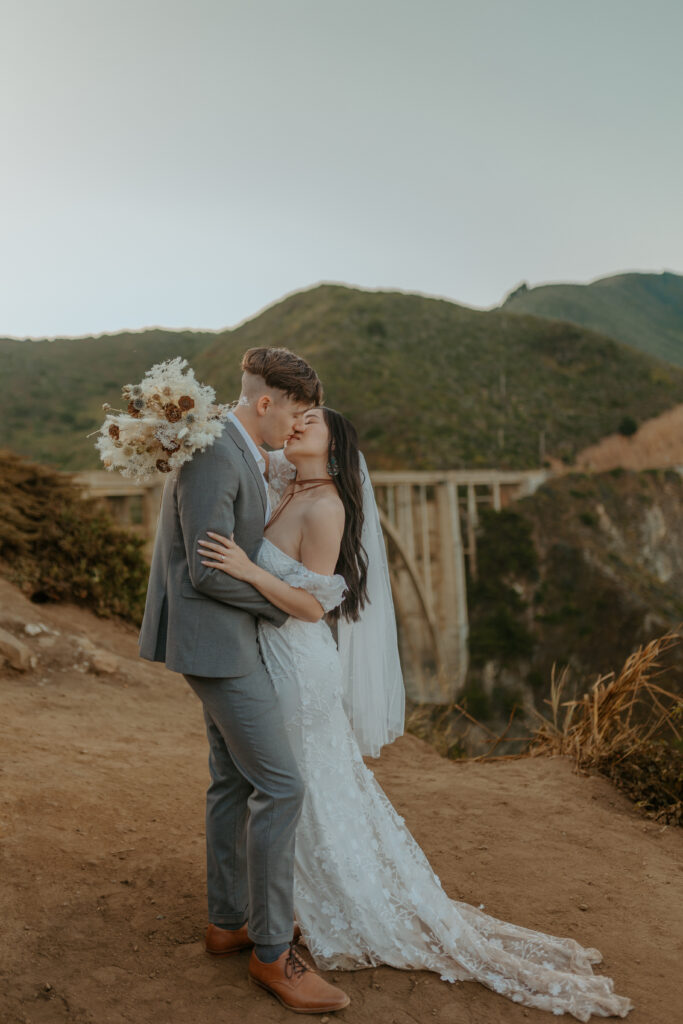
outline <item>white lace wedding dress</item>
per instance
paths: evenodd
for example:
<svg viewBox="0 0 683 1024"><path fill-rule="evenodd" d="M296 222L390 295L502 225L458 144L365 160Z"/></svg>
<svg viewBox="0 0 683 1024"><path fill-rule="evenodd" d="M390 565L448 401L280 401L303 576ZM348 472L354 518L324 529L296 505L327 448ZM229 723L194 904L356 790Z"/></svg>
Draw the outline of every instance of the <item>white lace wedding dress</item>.
<svg viewBox="0 0 683 1024"><path fill-rule="evenodd" d="M438 972L445 981L476 980L514 1001L586 1021L592 1016L625 1016L633 1006L629 999L615 995L611 979L593 974L591 965L602 958L597 950L583 948L571 938L558 938L503 922L447 896L424 855L363 760L342 704L341 666L334 638L326 622L306 623L291 617L280 629L261 621L258 632L264 660L279 696L291 745L307 789L296 837L294 893L295 910L306 944L319 968L351 970L385 964L404 969L425 969ZM258 564L280 578L315 595L327 612L341 602L345 586L343 577L316 575L265 538L256 556ZM274 506L282 491L276 482L270 494Z"/></svg>

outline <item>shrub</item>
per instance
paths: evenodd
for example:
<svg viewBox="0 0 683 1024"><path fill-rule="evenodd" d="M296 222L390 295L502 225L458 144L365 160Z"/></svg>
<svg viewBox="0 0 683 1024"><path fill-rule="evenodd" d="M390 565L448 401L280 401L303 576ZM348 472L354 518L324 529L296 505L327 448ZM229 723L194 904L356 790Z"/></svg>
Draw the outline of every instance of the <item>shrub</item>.
<svg viewBox="0 0 683 1024"><path fill-rule="evenodd" d="M69 477L5 452L0 452L0 557L4 574L23 589L35 601L71 601L87 605L100 616L117 615L136 623L140 623L144 607L148 570L143 554L143 541L129 532L116 527L106 513L84 499Z"/></svg>
<svg viewBox="0 0 683 1024"><path fill-rule="evenodd" d="M624 416L620 422L618 428L618 432L625 436L631 436L636 433L638 429L638 425L635 419L630 416Z"/></svg>
<svg viewBox="0 0 683 1024"><path fill-rule="evenodd" d="M470 681L460 695L459 703L477 720L485 719L489 717L491 711L489 698L479 683L474 681Z"/></svg>
<svg viewBox="0 0 683 1024"><path fill-rule="evenodd" d="M524 624L515 614L515 609L502 606L485 611L480 611L470 624L469 649L473 666L482 665L490 659L496 658L506 662L510 659L532 656L534 648L533 638ZM501 588L501 598L507 597L510 601L519 597L513 589Z"/></svg>
<svg viewBox="0 0 683 1024"><path fill-rule="evenodd" d="M668 824L683 826L683 752L662 740L646 743L631 752L626 748L596 763L597 770L614 782L616 786L627 794L645 813Z"/></svg>
<svg viewBox="0 0 683 1024"><path fill-rule="evenodd" d="M525 624L526 603L511 583L519 579L538 580L538 561L529 523L522 515L511 509L504 509L498 512L488 508L481 512L477 551L478 577L476 581L468 580L468 601L470 620L469 649L473 666L481 665L493 657L502 661L531 656L535 642Z"/></svg>
<svg viewBox="0 0 683 1024"><path fill-rule="evenodd" d="M379 337L383 338L387 336L387 331L383 321L377 318L374 318L369 321L366 326L366 332L370 337L379 338Z"/></svg>

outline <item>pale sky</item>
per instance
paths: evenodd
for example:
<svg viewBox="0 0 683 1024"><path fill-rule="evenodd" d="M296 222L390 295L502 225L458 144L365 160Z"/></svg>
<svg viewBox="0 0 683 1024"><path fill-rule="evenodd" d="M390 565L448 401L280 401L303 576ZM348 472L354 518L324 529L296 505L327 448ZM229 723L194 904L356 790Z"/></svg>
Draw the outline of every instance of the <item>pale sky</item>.
<svg viewBox="0 0 683 1024"><path fill-rule="evenodd" d="M289 292L323 281L418 291L481 307L496 305L518 282L586 281L624 270L683 272L683 2L676 0L182 0L0 0L0 95L2 222L0 233L0 337L81 334L150 326L218 328L232 325Z"/></svg>

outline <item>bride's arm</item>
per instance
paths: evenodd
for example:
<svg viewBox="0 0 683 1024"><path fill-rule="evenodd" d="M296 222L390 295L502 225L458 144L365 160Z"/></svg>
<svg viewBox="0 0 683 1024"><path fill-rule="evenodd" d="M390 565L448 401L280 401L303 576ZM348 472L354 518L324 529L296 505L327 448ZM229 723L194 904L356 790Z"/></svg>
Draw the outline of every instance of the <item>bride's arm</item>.
<svg viewBox="0 0 683 1024"><path fill-rule="evenodd" d="M199 552L203 565L221 570L234 578L248 582L273 604L290 615L307 622L315 622L321 619L325 613L323 607L313 595L301 587L294 587L252 562L244 551L231 539L209 532L210 541L200 541ZM334 571L338 557L341 538L341 529L337 531L335 522L324 516L323 510L312 509L316 514L307 517L301 552L303 565L314 572L330 576Z"/></svg>

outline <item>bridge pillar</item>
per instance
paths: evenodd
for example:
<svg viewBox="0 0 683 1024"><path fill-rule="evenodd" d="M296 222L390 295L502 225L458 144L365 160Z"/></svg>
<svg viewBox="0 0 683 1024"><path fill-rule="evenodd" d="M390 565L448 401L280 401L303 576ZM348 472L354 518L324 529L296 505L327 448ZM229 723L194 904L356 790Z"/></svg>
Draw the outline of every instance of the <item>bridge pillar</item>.
<svg viewBox="0 0 683 1024"><path fill-rule="evenodd" d="M533 492L552 474L544 469L529 471L479 470L375 472L372 476L388 550L392 590L397 615L401 653L407 692L414 700L447 704L457 697L465 683L468 667L468 620L465 563L466 553L472 579L477 579L476 535L479 504L483 502L498 510L509 501ZM146 554L151 556L164 480L141 486L107 472L87 472L75 477L86 495L119 507L113 510L120 522L146 537ZM142 497L142 523L132 523L133 498ZM466 487L466 497L461 504L458 495L458 487ZM463 532L468 546L463 546Z"/></svg>
<svg viewBox="0 0 683 1024"><path fill-rule="evenodd" d="M470 575L473 580L477 579L476 536L476 531L478 524L478 514L476 502L475 486L474 483L467 483L467 551Z"/></svg>

